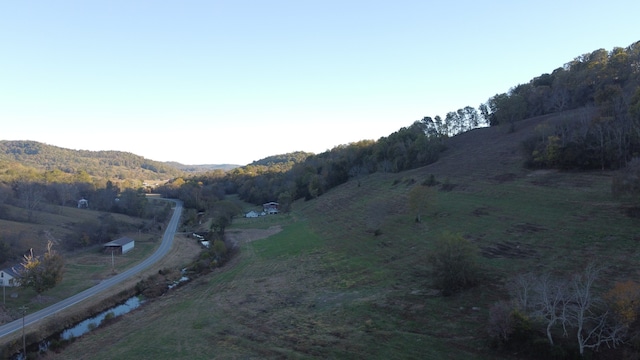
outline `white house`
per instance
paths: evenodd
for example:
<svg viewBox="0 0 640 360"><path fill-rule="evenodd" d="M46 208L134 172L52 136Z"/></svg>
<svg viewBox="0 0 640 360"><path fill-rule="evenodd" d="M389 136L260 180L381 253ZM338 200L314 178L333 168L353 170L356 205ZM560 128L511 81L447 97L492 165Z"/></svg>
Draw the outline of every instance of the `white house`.
<svg viewBox="0 0 640 360"><path fill-rule="evenodd" d="M18 280L19 276L13 269L9 268L5 269L0 270L0 286L8 287L12 287L20 285Z"/></svg>
<svg viewBox="0 0 640 360"><path fill-rule="evenodd" d="M123 237L118 239L105 244L104 243L104 248L105 252L113 251L116 253L122 254L126 253L134 248L135 244L135 240L127 237Z"/></svg>
<svg viewBox="0 0 640 360"><path fill-rule="evenodd" d="M275 202L269 202L264 204L263 205L263 211L267 213L268 214L278 214L279 210L279 203Z"/></svg>
<svg viewBox="0 0 640 360"><path fill-rule="evenodd" d="M79 200L78 201L78 208L88 208L88 200L87 200L83 198Z"/></svg>

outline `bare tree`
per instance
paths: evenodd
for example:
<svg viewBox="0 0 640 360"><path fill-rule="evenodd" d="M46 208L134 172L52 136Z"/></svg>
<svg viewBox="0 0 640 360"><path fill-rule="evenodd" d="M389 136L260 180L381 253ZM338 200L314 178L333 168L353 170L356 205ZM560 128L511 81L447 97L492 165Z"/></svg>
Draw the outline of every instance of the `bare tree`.
<svg viewBox="0 0 640 360"><path fill-rule="evenodd" d="M34 211L40 209L41 204L45 194L44 188L41 184L34 182L26 182L26 181L18 184L17 186L18 196L23 203L24 208L27 210L28 216L28 221L34 221Z"/></svg>
<svg viewBox="0 0 640 360"><path fill-rule="evenodd" d="M516 309L544 324L546 335L550 345L554 345L553 332L560 325L564 336L575 332L580 354L584 354L585 349L596 349L603 345L615 347L624 341L627 335L628 325L616 319L613 313L609 311L604 302L595 294L594 285L600 271L595 265L589 265L583 272L575 275L568 281L552 277L548 273L538 277L530 273L519 275L509 282L507 286L513 303Z"/></svg>
<svg viewBox="0 0 640 360"><path fill-rule="evenodd" d="M594 264L588 265L583 273L577 274L571 279L571 299L567 309L567 319L576 329L576 338L578 343L580 355L584 354L585 349L596 349L605 344L609 346L615 347L623 341L625 334L623 326L615 321L606 308L600 298L595 295L593 287L600 271Z"/></svg>
<svg viewBox="0 0 640 360"><path fill-rule="evenodd" d="M537 280L535 275L531 273L524 274L520 274L513 278L507 285L507 287L515 306L519 310L528 313L532 310L535 299L535 284Z"/></svg>
<svg viewBox="0 0 640 360"><path fill-rule="evenodd" d="M549 342L552 346L554 344L552 331L556 323L561 322L564 336L567 336L566 324L567 318L567 308L569 296L567 289L567 282L552 278L548 273L539 278L536 284L536 297L534 305L535 310L533 314L546 323L546 334Z"/></svg>

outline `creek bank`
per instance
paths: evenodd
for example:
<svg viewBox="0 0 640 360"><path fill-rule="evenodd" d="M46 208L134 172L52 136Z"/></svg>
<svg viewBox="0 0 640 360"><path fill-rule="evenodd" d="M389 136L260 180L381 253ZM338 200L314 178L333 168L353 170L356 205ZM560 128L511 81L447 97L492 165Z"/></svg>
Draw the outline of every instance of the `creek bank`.
<svg viewBox="0 0 640 360"><path fill-rule="evenodd" d="M117 318L138 308L151 299L162 296L167 292L184 284L191 279L184 274L184 268L181 275L176 281L175 272L165 270L140 281L136 285L102 301L97 305L90 307L83 311L79 311L67 316L63 319L53 317L45 320L46 324L37 330L28 332L25 336L27 345L27 352L29 356L38 356L49 351L61 352L66 346L77 338L101 326L105 326L118 319ZM8 346L11 348L5 350L5 355L12 354L8 359L21 360L25 358L22 351L22 342L20 338Z"/></svg>

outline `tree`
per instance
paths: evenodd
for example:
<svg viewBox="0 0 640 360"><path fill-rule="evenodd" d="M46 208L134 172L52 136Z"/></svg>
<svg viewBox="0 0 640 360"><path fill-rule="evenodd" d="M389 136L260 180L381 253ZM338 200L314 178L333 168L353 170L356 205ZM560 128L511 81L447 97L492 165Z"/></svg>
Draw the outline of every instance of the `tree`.
<svg viewBox="0 0 640 360"><path fill-rule="evenodd" d="M27 255L24 255L24 260L22 263L22 269L19 270L21 286L33 288L36 292L39 295L45 291L54 287L62 281L64 270L64 260L61 255L57 254L53 249L53 244L50 240L47 245L47 251L41 259L33 254L32 248Z"/></svg>
<svg viewBox="0 0 640 360"><path fill-rule="evenodd" d="M452 234L447 232L435 240L432 252L428 258L431 265L433 278L436 286L442 290L443 295L447 296L459 291L474 286L478 279L479 267L477 257L477 248L471 243L460 235Z"/></svg>
<svg viewBox="0 0 640 360"><path fill-rule="evenodd" d="M633 281L629 280L622 282L616 282L611 290L606 293L605 298L613 311L617 320L626 326L629 326L637 320L640 309L640 285Z"/></svg>
<svg viewBox="0 0 640 360"><path fill-rule="evenodd" d="M232 223L234 217L240 213L241 213L241 208L236 204L227 200L223 200L216 203L213 210L213 214L212 221L210 226L210 230L218 234L222 238L224 234L226 227Z"/></svg>
<svg viewBox="0 0 640 360"><path fill-rule="evenodd" d="M39 183L26 180L15 183L13 187L17 190L18 196L22 202L25 209L27 209L28 219L30 222L34 220L34 211L39 210L44 197L45 190L43 185Z"/></svg>
<svg viewBox="0 0 640 360"><path fill-rule="evenodd" d="M284 191L278 195L278 203L280 204L280 208L283 213L287 213L290 212L293 199L292 194L288 191Z"/></svg>
<svg viewBox="0 0 640 360"><path fill-rule="evenodd" d="M567 313L568 321L574 326L580 354L584 355L585 349L596 349L604 344L608 344L614 347L622 341L624 335L624 325L613 321L613 317L609 313L604 307L602 300L594 294L594 285L600 271L595 265L591 264L586 267L584 272L573 276L570 287L571 295L567 309Z"/></svg>
<svg viewBox="0 0 640 360"><path fill-rule="evenodd" d="M546 323L546 334L550 345L554 345L552 333L553 328L556 323L560 322L563 328L563 332L566 336L566 319L568 300L567 284L563 281L552 278L547 274L538 279L537 288L538 296L535 305L534 314Z"/></svg>

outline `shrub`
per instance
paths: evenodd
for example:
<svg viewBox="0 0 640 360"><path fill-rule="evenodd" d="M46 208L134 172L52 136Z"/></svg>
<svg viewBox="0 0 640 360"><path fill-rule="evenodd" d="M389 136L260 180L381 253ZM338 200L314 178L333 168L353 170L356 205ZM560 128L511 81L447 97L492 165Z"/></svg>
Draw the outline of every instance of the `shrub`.
<svg viewBox="0 0 640 360"><path fill-rule="evenodd" d="M479 269L477 257L477 248L467 240L460 235L456 235L449 233L445 233L435 241L433 250L429 257L429 261L432 267L432 273L435 286L442 290L443 295L447 296L459 291L475 285L478 279Z"/></svg>

